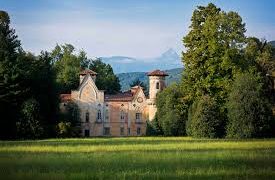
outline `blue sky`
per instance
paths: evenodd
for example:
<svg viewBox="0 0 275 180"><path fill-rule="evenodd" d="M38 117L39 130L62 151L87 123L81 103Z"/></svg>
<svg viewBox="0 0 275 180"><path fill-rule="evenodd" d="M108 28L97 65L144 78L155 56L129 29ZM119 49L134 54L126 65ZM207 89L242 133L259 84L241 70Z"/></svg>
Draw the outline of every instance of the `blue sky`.
<svg viewBox="0 0 275 180"><path fill-rule="evenodd" d="M38 53L42 50L52 50L57 43L70 43L79 49L83 49L87 52L89 57L120 55L135 57L153 57L158 56L169 48L173 48L178 52L184 50L181 40L183 36L187 34L193 10L199 5L206 5L210 2L212 2L225 11L237 11L241 16L246 24L247 31L246 35L253 36L270 40L275 40L275 1L271 0L218 0L214 1L200 0L111 0L89 0L31 0L0 0L0 9L7 11L11 15L12 26L15 28L24 49L33 52Z"/></svg>

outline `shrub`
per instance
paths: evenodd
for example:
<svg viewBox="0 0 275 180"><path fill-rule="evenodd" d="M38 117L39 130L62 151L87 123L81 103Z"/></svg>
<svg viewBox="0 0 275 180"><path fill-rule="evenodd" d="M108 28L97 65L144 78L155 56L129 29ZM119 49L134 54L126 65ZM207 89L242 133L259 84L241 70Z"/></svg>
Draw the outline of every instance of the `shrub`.
<svg viewBox="0 0 275 180"><path fill-rule="evenodd" d="M179 136L184 135L186 134L185 127L185 123L187 119L187 107L186 103L181 99L183 95L180 89L180 86L176 84L172 84L157 95L156 105L157 107L157 113L156 115L158 123L163 132L163 135L168 136Z"/></svg>
<svg viewBox="0 0 275 180"><path fill-rule="evenodd" d="M77 104L73 102L69 102L66 106L65 111L60 113L60 123L57 124L57 135L60 137L79 137L81 132L80 127L80 110Z"/></svg>
<svg viewBox="0 0 275 180"><path fill-rule="evenodd" d="M188 119L186 126L187 126L187 134L194 137L201 137L214 138L223 136L224 132L224 122L222 115L221 115L219 106L215 99L214 99L209 96L202 96L202 97L193 103L189 110Z"/></svg>
<svg viewBox="0 0 275 180"><path fill-rule="evenodd" d="M260 76L250 73L238 74L232 86L232 89L229 95L227 106L228 108L228 116L227 137L232 138L242 138L263 137L270 136L271 133L273 120L272 119L272 109L271 105L268 101L268 98L264 96L263 90L263 86Z"/></svg>
<svg viewBox="0 0 275 180"><path fill-rule="evenodd" d="M163 131L161 127L157 118L157 114L154 119L151 121L147 121L146 124L146 135L149 136L156 136L163 135Z"/></svg>
<svg viewBox="0 0 275 180"><path fill-rule="evenodd" d="M58 122L57 128L58 132L58 136L61 137L69 137L71 134L71 123L69 122L60 122L59 124Z"/></svg>

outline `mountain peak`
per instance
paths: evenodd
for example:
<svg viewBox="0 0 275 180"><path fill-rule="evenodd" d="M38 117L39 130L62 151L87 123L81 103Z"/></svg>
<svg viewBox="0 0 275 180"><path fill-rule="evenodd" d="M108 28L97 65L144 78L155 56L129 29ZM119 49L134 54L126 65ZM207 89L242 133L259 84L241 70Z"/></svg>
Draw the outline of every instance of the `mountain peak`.
<svg viewBox="0 0 275 180"><path fill-rule="evenodd" d="M164 52L161 56L164 57L179 57L179 56L176 51L172 48L169 48L168 50Z"/></svg>

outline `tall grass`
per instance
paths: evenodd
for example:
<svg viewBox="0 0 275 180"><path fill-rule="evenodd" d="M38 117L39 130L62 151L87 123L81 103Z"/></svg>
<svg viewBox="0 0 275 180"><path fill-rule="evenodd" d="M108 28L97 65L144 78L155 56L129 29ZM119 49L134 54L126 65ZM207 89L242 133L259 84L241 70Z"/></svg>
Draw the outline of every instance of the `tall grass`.
<svg viewBox="0 0 275 180"><path fill-rule="evenodd" d="M0 179L184 179L275 179L275 139L234 140L208 139L194 139L187 137L142 137L136 138L133 137L129 138L102 138L80 139L54 139L35 141L0 141Z"/></svg>

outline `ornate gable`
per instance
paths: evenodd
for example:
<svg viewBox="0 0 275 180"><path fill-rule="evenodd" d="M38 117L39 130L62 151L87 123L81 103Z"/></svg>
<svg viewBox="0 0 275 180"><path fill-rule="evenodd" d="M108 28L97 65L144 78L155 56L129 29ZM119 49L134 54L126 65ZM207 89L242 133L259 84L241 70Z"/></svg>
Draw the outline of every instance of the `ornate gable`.
<svg viewBox="0 0 275 180"><path fill-rule="evenodd" d="M101 102L104 97L104 93L97 88L94 81L91 76L90 74L87 74L82 81L77 90L72 93L77 95L76 96L77 100L84 102Z"/></svg>

